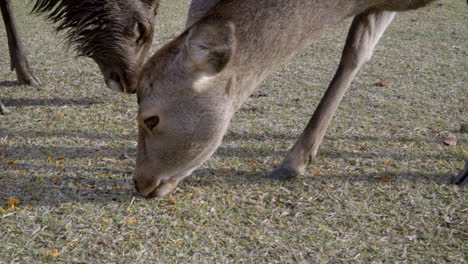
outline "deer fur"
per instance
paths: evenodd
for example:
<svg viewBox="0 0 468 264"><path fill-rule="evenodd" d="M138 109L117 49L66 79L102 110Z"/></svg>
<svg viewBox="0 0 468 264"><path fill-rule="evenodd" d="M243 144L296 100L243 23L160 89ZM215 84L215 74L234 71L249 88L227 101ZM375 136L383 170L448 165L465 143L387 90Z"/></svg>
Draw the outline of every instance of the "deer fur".
<svg viewBox="0 0 468 264"><path fill-rule="evenodd" d="M138 117L139 131L136 166L134 176L136 189L145 197L163 196L173 191L181 180L189 175L213 154L220 144L234 113L248 97L271 72L318 39L330 25L336 24L349 17L354 17L338 69L329 87L307 126L280 166L268 174L271 179L289 179L303 173L309 161L315 157L328 125L346 91L362 65L371 57L373 49L396 13L425 6L433 0L289 0L194 0L191 5L185 31L154 54L144 66L137 92L139 107Z"/></svg>
<svg viewBox="0 0 468 264"><path fill-rule="evenodd" d="M135 92L137 77L152 41L155 19L160 0L36 0L31 11L36 14L44 14L48 20L57 24L57 30L66 32L66 39L68 44L74 47L80 56L86 56L92 58L100 67L107 86L116 91L131 93ZM27 59L25 51L18 32L10 0L0 0L0 6L6 29L11 61L11 70L16 70L18 81L22 84L38 86L42 83L35 75Z"/></svg>

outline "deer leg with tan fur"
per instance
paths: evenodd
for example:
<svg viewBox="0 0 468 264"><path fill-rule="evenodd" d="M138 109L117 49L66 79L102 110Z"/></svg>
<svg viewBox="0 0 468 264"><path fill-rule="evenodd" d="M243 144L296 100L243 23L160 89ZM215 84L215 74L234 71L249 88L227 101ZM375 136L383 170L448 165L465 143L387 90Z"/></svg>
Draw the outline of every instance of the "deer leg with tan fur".
<svg viewBox="0 0 468 264"><path fill-rule="evenodd" d="M269 178L285 180L290 179L304 172L307 165L316 155L324 136L328 126L337 108L354 78L363 64L370 59L373 50L385 30L395 16L395 12L372 9L356 16L351 25L338 69L331 83L304 131L294 145L289 151L281 165L268 174Z"/></svg>
<svg viewBox="0 0 468 264"><path fill-rule="evenodd" d="M9 113L9 111L4 105L0 99L0 114L5 114Z"/></svg>
<svg viewBox="0 0 468 264"><path fill-rule="evenodd" d="M36 77L35 77L27 59L26 54L18 33L16 24L15 20L11 6L11 0L2 0L0 3L0 7L3 18L5 24L8 41L11 63L11 70L16 70L18 81L22 84L37 86L41 86L41 81Z"/></svg>

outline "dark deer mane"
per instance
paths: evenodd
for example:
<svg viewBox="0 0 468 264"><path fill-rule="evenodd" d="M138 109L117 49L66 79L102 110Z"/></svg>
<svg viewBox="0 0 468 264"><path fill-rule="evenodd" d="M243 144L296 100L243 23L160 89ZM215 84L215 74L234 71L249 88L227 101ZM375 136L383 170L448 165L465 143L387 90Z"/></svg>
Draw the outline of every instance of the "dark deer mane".
<svg viewBox="0 0 468 264"><path fill-rule="evenodd" d="M65 38L67 43L75 48L79 56L93 57L96 53L101 52L107 48L105 44L98 40L97 36L102 33L104 27L108 36L113 38L118 41L120 39L115 39L123 36L127 34L125 26L128 19L138 19L135 13L138 8L145 8L150 9L152 4L150 0L36 0L33 7L32 12L36 14L43 15L49 20L57 25L57 31L61 31L65 32ZM118 12L122 10L126 10L126 12ZM126 17L121 17L123 13Z"/></svg>

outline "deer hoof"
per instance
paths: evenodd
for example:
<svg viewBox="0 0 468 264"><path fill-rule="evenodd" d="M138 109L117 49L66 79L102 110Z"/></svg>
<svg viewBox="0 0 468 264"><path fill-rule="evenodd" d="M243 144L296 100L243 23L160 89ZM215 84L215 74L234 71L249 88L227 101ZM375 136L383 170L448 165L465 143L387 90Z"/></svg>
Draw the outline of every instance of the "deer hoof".
<svg viewBox="0 0 468 264"><path fill-rule="evenodd" d="M278 180L289 180L294 178L298 176L299 174L296 170L292 169L285 165L280 165L280 166L274 169L270 172L268 173L267 177L271 179Z"/></svg>
<svg viewBox="0 0 468 264"><path fill-rule="evenodd" d="M452 184L455 184L460 186L461 187L467 187L468 185L468 166L465 166L465 169L460 172L452 181Z"/></svg>
<svg viewBox="0 0 468 264"><path fill-rule="evenodd" d="M33 75L30 76L21 78L19 78L19 82L23 84L37 87L42 86L42 84L41 80Z"/></svg>
<svg viewBox="0 0 468 264"><path fill-rule="evenodd" d="M20 84L25 85L36 86L34 87L42 86L42 83L40 79L34 75L34 73L29 68L29 66L25 68L16 68L17 78Z"/></svg>

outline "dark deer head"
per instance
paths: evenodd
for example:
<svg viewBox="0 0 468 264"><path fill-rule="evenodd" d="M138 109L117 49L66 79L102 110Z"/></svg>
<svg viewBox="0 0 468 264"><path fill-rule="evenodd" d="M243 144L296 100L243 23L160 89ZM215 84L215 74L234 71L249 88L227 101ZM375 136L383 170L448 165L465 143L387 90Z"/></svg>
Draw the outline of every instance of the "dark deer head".
<svg viewBox="0 0 468 264"><path fill-rule="evenodd" d="M57 31L66 31L66 37L69 44L75 48L80 56L86 56L92 58L99 66L103 74L106 84L110 89L122 92L131 93L135 92L138 73L150 46L151 46L154 26L159 0L37 0L32 12L47 14L48 19L58 24Z"/></svg>

